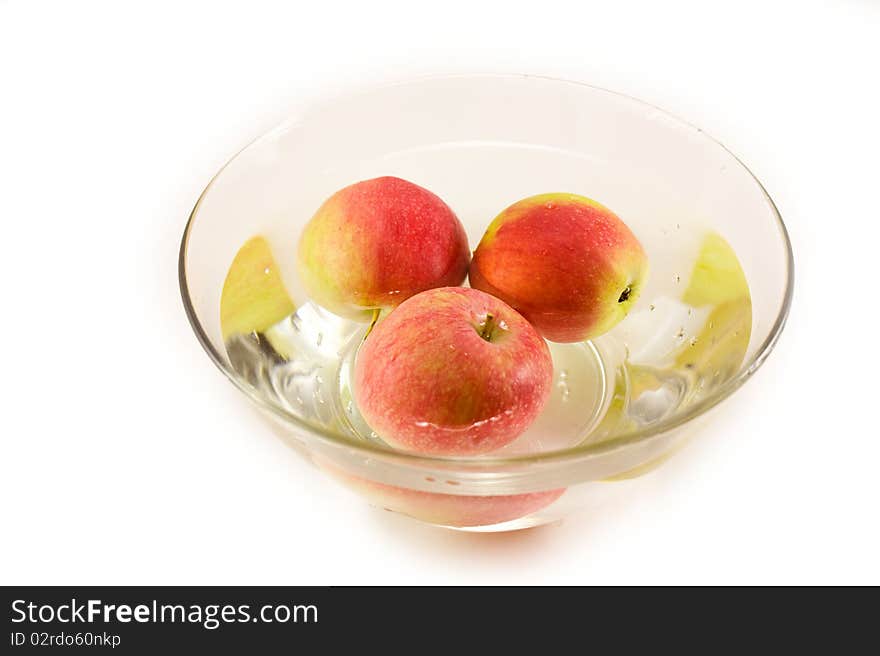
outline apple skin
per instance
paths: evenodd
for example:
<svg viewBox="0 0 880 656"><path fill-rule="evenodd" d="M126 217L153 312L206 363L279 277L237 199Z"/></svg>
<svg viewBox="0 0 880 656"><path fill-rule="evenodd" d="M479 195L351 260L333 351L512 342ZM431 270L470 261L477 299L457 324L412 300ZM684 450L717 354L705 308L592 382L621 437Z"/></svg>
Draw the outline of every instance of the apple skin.
<svg viewBox="0 0 880 656"><path fill-rule="evenodd" d="M424 454L451 455L473 455L492 451L514 440L531 424L546 404L551 388L552 362L547 344L522 316L498 299L472 288L449 287L425 291L405 301L373 329L357 353L354 376L354 395L359 408L370 427L391 446Z"/></svg>
<svg viewBox="0 0 880 656"><path fill-rule="evenodd" d="M508 207L491 223L474 254L469 275L470 284L505 301L524 316L548 340L556 342L577 342L595 337L609 330L624 318L639 296L647 274L647 259L641 244L627 226L609 209L586 197L564 193L551 193L526 198Z"/></svg>
<svg viewBox="0 0 880 656"><path fill-rule="evenodd" d="M377 309L393 308L412 295L430 288L459 285L466 277L470 254L465 231L455 214L438 196L423 188L397 177L380 177L353 184L337 192L324 202L302 231L298 247L298 272L307 292L318 304L339 315L361 321L369 320Z"/></svg>

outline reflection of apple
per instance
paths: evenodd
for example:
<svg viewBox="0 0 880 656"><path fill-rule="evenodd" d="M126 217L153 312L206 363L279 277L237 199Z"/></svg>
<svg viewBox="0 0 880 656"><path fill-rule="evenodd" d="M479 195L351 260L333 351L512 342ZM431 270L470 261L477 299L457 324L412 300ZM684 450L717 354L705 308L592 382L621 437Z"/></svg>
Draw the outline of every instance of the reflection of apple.
<svg viewBox="0 0 880 656"><path fill-rule="evenodd" d="M422 521L445 526L462 527L489 526L525 517L541 510L552 504L565 492L565 488L519 494L486 496L448 494L420 491L381 483L349 474L337 467L324 462L317 462L320 467L349 487L364 496L374 505L409 516Z"/></svg>
<svg viewBox="0 0 880 656"><path fill-rule="evenodd" d="M511 442L531 424L548 399L552 375L552 363L547 345L527 321L506 304L489 295L473 289L448 287L424 292L405 301L370 333L357 355L353 387L357 404L366 421L388 444L426 454L462 455L489 452Z"/></svg>
<svg viewBox="0 0 880 656"><path fill-rule="evenodd" d="M263 333L269 328L294 312L295 308L284 286L269 244L265 238L257 236L247 241L239 250L230 266L222 289L220 307L221 332L225 341L237 334Z"/></svg>
<svg viewBox="0 0 880 656"><path fill-rule="evenodd" d="M505 209L490 225L475 252L470 272L470 286L492 294L505 301L527 318L544 337L555 342L574 342L595 337L609 330L625 317L640 293L647 270L647 260L641 245L627 226L610 210L590 199L572 194L554 193L526 198Z"/></svg>
<svg viewBox="0 0 880 656"><path fill-rule="evenodd" d="M423 188L396 177L382 177L356 183L337 192L322 205L303 230L298 247L298 268L300 277L310 296L319 304L335 313L356 319L366 320L378 309L395 307L408 297L431 288L460 284L466 275L470 254L464 229L453 212L440 198Z"/></svg>

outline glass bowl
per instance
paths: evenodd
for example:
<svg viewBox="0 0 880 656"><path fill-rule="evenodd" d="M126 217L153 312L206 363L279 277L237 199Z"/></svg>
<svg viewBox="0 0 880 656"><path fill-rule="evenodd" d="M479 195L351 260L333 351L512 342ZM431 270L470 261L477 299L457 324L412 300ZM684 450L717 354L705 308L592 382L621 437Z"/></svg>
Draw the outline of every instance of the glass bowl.
<svg viewBox="0 0 880 656"><path fill-rule="evenodd" d="M768 356L784 325L792 294L793 259L789 239L775 206L759 182L728 150L698 129L638 100L583 84L531 76L471 75L428 78L375 88L308 108L247 146L219 171L199 198L187 224L180 249L179 276L185 309L196 335L213 362L308 460L375 504L429 523L465 530L513 530L554 521L588 503L602 481L602 494L610 493L607 483L641 475L664 461L711 417L710 410L740 387ZM392 450L365 424L351 398L350 371L367 326L339 318L308 301L293 264L300 230L325 198L354 181L387 175L402 177L432 190L451 206L464 224L473 249L493 216L520 198L544 192L569 192L592 197L615 211L635 232L648 254L652 271L640 298L628 317L607 334L583 344L553 345L554 387L548 407L526 434L500 451L477 457L432 457Z"/></svg>

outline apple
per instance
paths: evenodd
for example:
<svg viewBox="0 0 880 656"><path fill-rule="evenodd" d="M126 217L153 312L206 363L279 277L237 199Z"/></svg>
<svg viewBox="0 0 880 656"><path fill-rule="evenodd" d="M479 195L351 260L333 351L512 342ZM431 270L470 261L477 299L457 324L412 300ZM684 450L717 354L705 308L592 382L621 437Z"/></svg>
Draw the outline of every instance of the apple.
<svg viewBox="0 0 880 656"><path fill-rule="evenodd" d="M489 293L505 301L524 316L546 339L557 342L577 342L595 337L609 330L624 318L639 296L647 274L647 260L644 250L631 230L609 209L586 197L564 193L553 193L534 196L519 201L506 209L493 220L474 254L469 276L471 286Z"/></svg>
<svg viewBox="0 0 880 656"><path fill-rule="evenodd" d="M475 289L450 287L421 292L402 303L371 331L356 356L353 394L361 412L371 428L391 446L425 454L468 455L489 452L507 444L523 433L544 407L551 389L552 363L547 344L521 315L498 299Z"/></svg>
<svg viewBox="0 0 880 656"><path fill-rule="evenodd" d="M284 285L268 241L263 236L255 236L247 241L238 251L230 266L222 288L220 304L220 322L223 339L227 340L234 335L247 335L253 333L262 333L295 311L295 307Z"/></svg>
<svg viewBox="0 0 880 656"><path fill-rule="evenodd" d="M426 189L396 177L380 177L355 183L335 193L322 205L304 228L298 246L298 273L307 292L318 304L339 315L357 320L370 320L378 310L392 308L415 294L428 289L461 284L466 276L470 255L465 231L455 214L441 199Z"/></svg>

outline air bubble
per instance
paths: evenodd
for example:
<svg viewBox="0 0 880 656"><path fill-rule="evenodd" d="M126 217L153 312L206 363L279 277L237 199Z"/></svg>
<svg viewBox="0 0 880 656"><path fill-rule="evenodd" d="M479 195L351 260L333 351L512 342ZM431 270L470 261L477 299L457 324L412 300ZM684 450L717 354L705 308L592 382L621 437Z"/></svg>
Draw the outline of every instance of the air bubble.
<svg viewBox="0 0 880 656"><path fill-rule="evenodd" d="M556 387L560 390L562 401L568 401L570 394L570 390L569 386L567 382L568 374L567 370L561 370L559 374L559 380Z"/></svg>

